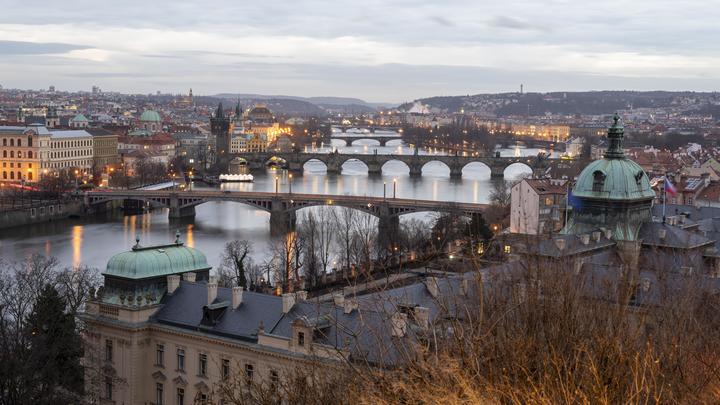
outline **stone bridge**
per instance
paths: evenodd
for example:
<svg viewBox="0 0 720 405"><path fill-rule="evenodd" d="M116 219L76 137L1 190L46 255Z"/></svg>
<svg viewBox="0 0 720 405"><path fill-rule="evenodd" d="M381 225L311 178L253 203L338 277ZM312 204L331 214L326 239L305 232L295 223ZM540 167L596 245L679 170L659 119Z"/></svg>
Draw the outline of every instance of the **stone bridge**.
<svg viewBox="0 0 720 405"><path fill-rule="evenodd" d="M379 235L387 240L380 242L388 246L397 239L400 215L418 212L448 212L468 216L481 215L487 207L487 204L464 203L441 201L360 196L283 193L204 190L196 191L160 190L156 191L136 190L115 190L111 191L89 191L84 194L84 203L88 210L98 209L112 201L119 200L124 201L128 200L141 201L154 208L169 208L169 218L191 217L195 215L195 206L211 201L230 201L248 205L270 213L270 226L272 234L282 234L294 228L296 220L296 210L314 206L340 206L355 209L377 217Z"/></svg>
<svg viewBox="0 0 720 405"><path fill-rule="evenodd" d="M359 134L357 135L334 135L329 138L331 140L342 140L348 145L352 145L353 142L357 140L375 140L379 142L380 146L386 146L388 141L396 140L400 140L404 139L400 135L394 136L389 136L365 135Z"/></svg>
<svg viewBox="0 0 720 405"><path fill-rule="evenodd" d="M392 131L400 133L402 128L398 126L389 126L367 125L335 125L335 127L340 129L342 133L346 133L350 129L357 129L361 130L366 129L371 133L375 133L378 130Z"/></svg>
<svg viewBox="0 0 720 405"><path fill-rule="evenodd" d="M274 160L280 159L285 162L288 170L295 172L303 172L305 163L313 160L322 162L326 165L328 174L340 174L344 163L348 161L361 161L368 167L368 173L372 175L382 175L382 168L388 161L403 161L409 168L410 176L421 176L423 167L430 162L438 161L446 165L450 170L450 178L461 178L464 166L473 163L481 163L489 167L493 178L503 178L505 169L512 164L520 163L530 168L535 175L544 172L550 164L549 159L541 155L534 157L469 156L451 155L419 155L417 151L411 155L359 154L343 154L336 151L331 153L277 152L243 153L235 155L246 161L251 170L261 170Z"/></svg>

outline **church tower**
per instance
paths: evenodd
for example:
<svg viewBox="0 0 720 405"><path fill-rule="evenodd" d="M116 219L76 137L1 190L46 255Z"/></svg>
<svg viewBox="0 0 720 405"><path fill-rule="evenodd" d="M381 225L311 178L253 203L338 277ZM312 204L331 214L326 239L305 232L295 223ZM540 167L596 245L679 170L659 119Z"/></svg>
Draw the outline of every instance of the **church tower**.
<svg viewBox="0 0 720 405"><path fill-rule="evenodd" d="M59 127L59 117L57 111L57 107L53 106L49 106L47 109L46 117L45 122L45 126L48 128L54 128Z"/></svg>

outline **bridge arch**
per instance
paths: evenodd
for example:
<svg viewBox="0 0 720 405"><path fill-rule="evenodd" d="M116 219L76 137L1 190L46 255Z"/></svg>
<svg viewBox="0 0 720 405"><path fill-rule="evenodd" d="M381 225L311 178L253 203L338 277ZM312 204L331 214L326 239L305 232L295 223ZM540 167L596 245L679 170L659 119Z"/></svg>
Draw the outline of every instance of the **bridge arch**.
<svg viewBox="0 0 720 405"><path fill-rule="evenodd" d="M319 163L323 165L326 171L327 171L328 167L328 162L323 159L319 157L312 157L310 158L305 159L301 162L301 166L304 172L305 171L310 171L307 166L308 164L315 165L319 166Z"/></svg>
<svg viewBox="0 0 720 405"><path fill-rule="evenodd" d="M527 174L532 175L533 169L528 163L520 161L512 163L505 167L503 171L503 176L507 179L518 178Z"/></svg>
<svg viewBox="0 0 720 405"><path fill-rule="evenodd" d="M263 161L263 167L274 166L279 166L287 164L287 159L281 156L277 155L273 155L268 157Z"/></svg>
<svg viewBox="0 0 720 405"><path fill-rule="evenodd" d="M480 161L475 161L465 164L462 168L462 174L463 178L467 177L473 179L485 179L491 177L491 169L489 165L484 162Z"/></svg>
<svg viewBox="0 0 720 405"><path fill-rule="evenodd" d="M343 173L349 168L355 171L362 171L363 169L359 167L351 167L346 168L346 164L350 163L351 166L353 165L362 166L365 173L369 173L369 167L367 163L360 159L356 158L348 158L341 161L340 166Z"/></svg>
<svg viewBox="0 0 720 405"><path fill-rule="evenodd" d="M410 167L405 161L398 159L389 159L381 164L381 170L383 173L389 170L396 172L402 171L404 172L400 174L410 174ZM406 168L407 172L405 172Z"/></svg>
<svg viewBox="0 0 720 405"><path fill-rule="evenodd" d="M444 161L440 159L432 159L423 163L421 169L422 172L425 173L426 169L433 169L437 171L439 175L438 177L446 176L450 176L451 172L451 167ZM442 172L442 174L439 173Z"/></svg>

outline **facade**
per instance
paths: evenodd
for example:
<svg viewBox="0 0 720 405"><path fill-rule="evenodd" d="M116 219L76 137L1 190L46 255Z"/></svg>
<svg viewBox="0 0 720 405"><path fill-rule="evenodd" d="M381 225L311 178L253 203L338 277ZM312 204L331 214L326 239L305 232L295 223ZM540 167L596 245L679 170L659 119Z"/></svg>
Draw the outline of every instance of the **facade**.
<svg viewBox="0 0 720 405"><path fill-rule="evenodd" d="M39 138L40 149L41 168L45 174L46 170L51 172L55 171L73 169L88 170L92 168L94 160L93 156L94 150L94 143L93 136L85 130L68 130L52 131L42 128Z"/></svg>
<svg viewBox="0 0 720 405"><path fill-rule="evenodd" d="M2 151L0 157L2 164L2 176L0 179L3 182L35 182L39 180L40 161L38 128L22 127L0 127L0 147Z"/></svg>
<svg viewBox="0 0 720 405"><path fill-rule="evenodd" d="M226 116L223 110L222 103L220 103L214 115L210 118L211 130L214 139L215 151L214 149L216 162L224 162L226 159L230 149L230 118Z"/></svg>
<svg viewBox="0 0 720 405"><path fill-rule="evenodd" d="M568 180L552 179L523 179L511 188L511 215L510 232L515 233L537 235L554 233L562 228L565 215Z"/></svg>
<svg viewBox="0 0 720 405"><path fill-rule="evenodd" d="M162 121L160 115L156 111L150 110L145 110L141 115L139 120L140 122L139 129L142 129L152 134L162 131Z"/></svg>
<svg viewBox="0 0 720 405"><path fill-rule="evenodd" d="M89 125L89 120L82 114L78 114L72 118L69 122L69 126L72 128L78 129L87 128Z"/></svg>

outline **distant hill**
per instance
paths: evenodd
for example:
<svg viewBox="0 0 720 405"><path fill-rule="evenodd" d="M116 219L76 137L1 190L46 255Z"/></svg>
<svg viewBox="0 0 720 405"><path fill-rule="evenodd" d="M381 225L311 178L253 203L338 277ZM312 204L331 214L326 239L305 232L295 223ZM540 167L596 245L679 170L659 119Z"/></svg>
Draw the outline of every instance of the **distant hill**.
<svg viewBox="0 0 720 405"><path fill-rule="evenodd" d="M282 108L285 108L283 100L308 103L317 107L325 113L331 113L340 111L354 113L371 113L376 111L376 106L358 98L340 97L305 97L282 95L243 94L222 93L213 97L225 99L229 99L245 101L258 102L267 102L271 100L276 103ZM300 104L292 103L287 103L295 108L299 108ZM308 111L313 108L306 107Z"/></svg>

